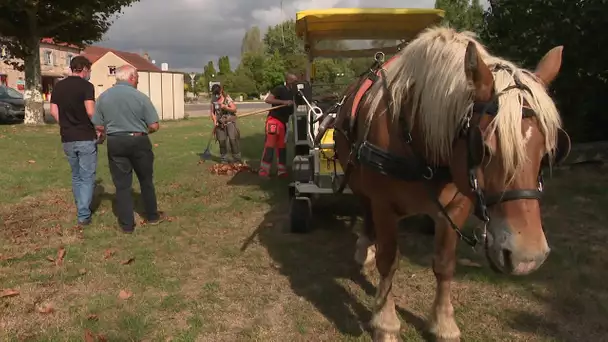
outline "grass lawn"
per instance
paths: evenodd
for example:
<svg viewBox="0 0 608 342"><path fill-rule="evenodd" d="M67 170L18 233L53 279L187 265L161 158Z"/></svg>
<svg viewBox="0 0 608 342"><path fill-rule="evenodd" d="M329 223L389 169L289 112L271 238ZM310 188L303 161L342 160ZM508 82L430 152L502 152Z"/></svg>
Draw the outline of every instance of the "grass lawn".
<svg viewBox="0 0 608 342"><path fill-rule="evenodd" d="M62 151L57 127L0 126L0 221L0 290L15 289L19 294L0 297L0 341L95 341L90 335L102 335L109 341L370 341L366 328L378 274L360 275L353 265L355 234L346 222L320 211L312 234L292 235L286 230L287 190L285 181L260 181L255 174L242 173L232 177L211 175L208 170L210 163L198 164L210 131L208 119L194 119L163 124L161 131L151 137L156 150L155 177L160 208L172 219L156 227L139 225L134 235L124 235L117 231L112 206L114 188L108 171L105 144L100 149L94 223L81 232L74 228L75 210L71 193L69 168ZM512 278L491 273L484 258L462 243L453 300L464 341L608 341L608 232L607 228L608 180L603 169L582 168L558 171L547 183L544 203L545 227L553 251L543 268L529 277ZM404 228L400 235L402 259L393 287L406 341L424 341L424 317L431 306L434 293L434 277L430 269L432 238ZM259 159L262 143L263 117L244 118L240 123L244 156L252 160Z"/></svg>

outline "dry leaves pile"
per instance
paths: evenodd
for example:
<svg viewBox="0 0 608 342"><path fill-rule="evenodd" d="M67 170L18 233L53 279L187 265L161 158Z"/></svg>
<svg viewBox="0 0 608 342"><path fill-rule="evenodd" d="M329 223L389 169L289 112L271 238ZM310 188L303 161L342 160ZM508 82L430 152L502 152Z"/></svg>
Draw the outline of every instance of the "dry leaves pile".
<svg viewBox="0 0 608 342"><path fill-rule="evenodd" d="M240 172L247 171L253 171L249 165L242 163L233 163L231 164L215 164L210 167L209 170L212 174L219 175L225 175L232 176Z"/></svg>

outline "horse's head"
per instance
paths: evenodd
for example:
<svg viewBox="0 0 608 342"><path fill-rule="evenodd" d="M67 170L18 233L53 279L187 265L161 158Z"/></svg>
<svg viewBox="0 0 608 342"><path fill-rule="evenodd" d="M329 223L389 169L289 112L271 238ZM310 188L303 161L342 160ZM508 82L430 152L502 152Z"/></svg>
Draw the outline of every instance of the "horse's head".
<svg viewBox="0 0 608 342"><path fill-rule="evenodd" d="M474 108L463 124L463 131L454 148L452 167L458 188L474 201L476 215L486 222L486 254L494 269L504 273L520 275L527 274L539 268L546 259L550 251L542 226L539 201L542 191L542 168L544 163L557 163L565 158L570 148L570 141L567 134L561 129L561 122L554 104L545 89L556 77L561 65L562 47L557 47L548 52L539 63L534 74L507 64L485 63L475 43L469 43L465 56L465 71L468 81L474 90Z"/></svg>

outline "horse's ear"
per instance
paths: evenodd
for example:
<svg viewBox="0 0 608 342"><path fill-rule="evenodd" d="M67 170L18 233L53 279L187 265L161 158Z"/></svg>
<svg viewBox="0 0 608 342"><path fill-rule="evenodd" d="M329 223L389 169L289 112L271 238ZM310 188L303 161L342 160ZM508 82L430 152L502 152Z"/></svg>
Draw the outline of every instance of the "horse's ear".
<svg viewBox="0 0 608 342"><path fill-rule="evenodd" d="M492 95L494 81L493 76L490 70L480 57L475 42L469 42L465 54L465 73L468 81L474 86L475 92L475 100L478 102L484 102L489 101Z"/></svg>
<svg viewBox="0 0 608 342"><path fill-rule="evenodd" d="M538 64L536 69L535 74L546 86L550 85L556 77L559 72L562 62L562 58L563 46L558 46L548 51Z"/></svg>

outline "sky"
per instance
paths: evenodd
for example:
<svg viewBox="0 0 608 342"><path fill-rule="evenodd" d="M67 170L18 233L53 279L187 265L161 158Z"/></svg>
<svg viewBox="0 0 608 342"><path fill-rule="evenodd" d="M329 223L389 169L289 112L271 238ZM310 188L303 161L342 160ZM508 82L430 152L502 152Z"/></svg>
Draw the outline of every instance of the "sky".
<svg viewBox="0 0 608 342"><path fill-rule="evenodd" d="M295 19L296 11L310 9L350 7L365 7L386 8L397 7L420 8L433 8L435 0L283 0L281 9L281 0L171 0L141 0L128 8L124 8L124 12L113 24L99 45L120 50L139 53L147 52L157 64L168 63L170 70L201 72L204 65L211 59L216 65L219 57L225 55L230 56L232 68L236 67L239 61L241 42L246 31L256 24L264 32L267 27L278 24L284 20Z"/></svg>

